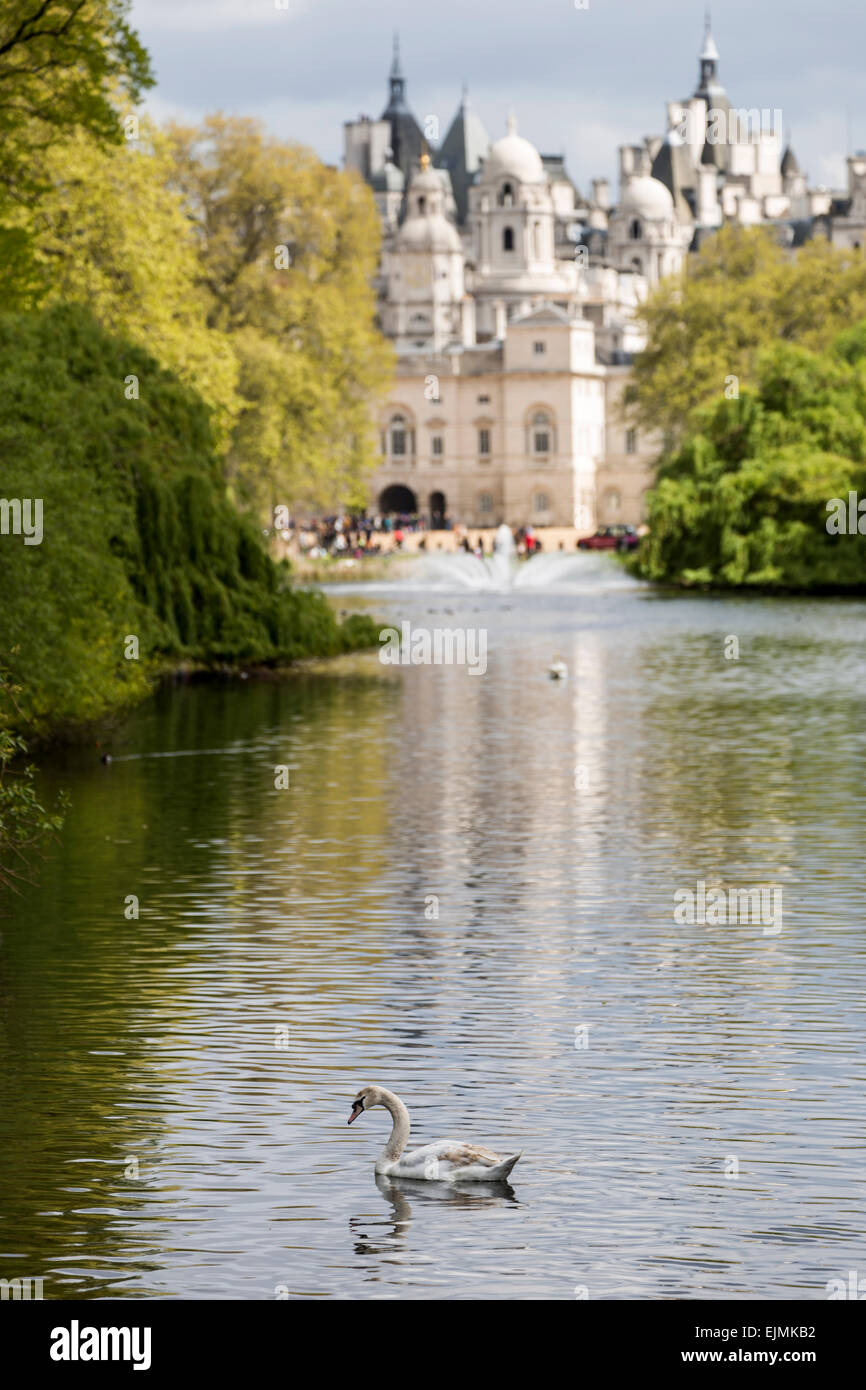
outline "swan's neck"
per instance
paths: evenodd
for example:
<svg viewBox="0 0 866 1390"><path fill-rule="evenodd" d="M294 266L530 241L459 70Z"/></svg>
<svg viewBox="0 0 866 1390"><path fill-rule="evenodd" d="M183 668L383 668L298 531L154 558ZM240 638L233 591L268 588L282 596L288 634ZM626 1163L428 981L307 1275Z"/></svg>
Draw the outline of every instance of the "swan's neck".
<svg viewBox="0 0 866 1390"><path fill-rule="evenodd" d="M392 1130L381 1156L381 1161L395 1162L402 1154L408 1141L410 1132L410 1117L407 1108L397 1095L386 1090L381 1090L382 1103L388 1110L393 1120Z"/></svg>

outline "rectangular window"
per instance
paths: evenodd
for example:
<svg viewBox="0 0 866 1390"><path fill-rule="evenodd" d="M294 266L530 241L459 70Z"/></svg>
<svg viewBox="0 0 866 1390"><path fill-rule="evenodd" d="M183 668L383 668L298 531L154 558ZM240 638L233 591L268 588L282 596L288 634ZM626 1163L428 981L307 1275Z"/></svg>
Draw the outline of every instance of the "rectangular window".
<svg viewBox="0 0 866 1390"><path fill-rule="evenodd" d="M637 451L637 429L629 429L626 433L626 454L635 454Z"/></svg>
<svg viewBox="0 0 866 1390"><path fill-rule="evenodd" d="M478 436L479 455L483 456L487 456L491 453L490 432L488 428L480 428Z"/></svg>
<svg viewBox="0 0 866 1390"><path fill-rule="evenodd" d="M406 432L401 428L395 428L392 432L392 454L395 456L403 456L406 452Z"/></svg>
<svg viewBox="0 0 866 1390"><path fill-rule="evenodd" d="M441 457L444 452L444 443L442 435L434 435L431 440L432 454L435 457Z"/></svg>
<svg viewBox="0 0 866 1390"><path fill-rule="evenodd" d="M481 395L477 397L478 404L488 404L491 398L487 395Z"/></svg>
<svg viewBox="0 0 866 1390"><path fill-rule="evenodd" d="M536 430L534 437L534 452L537 454L547 454L549 451L549 433L545 430Z"/></svg>
<svg viewBox="0 0 866 1390"><path fill-rule="evenodd" d="M533 350L536 355L541 355L545 353L546 349L546 344L542 341L535 341L533 344Z"/></svg>

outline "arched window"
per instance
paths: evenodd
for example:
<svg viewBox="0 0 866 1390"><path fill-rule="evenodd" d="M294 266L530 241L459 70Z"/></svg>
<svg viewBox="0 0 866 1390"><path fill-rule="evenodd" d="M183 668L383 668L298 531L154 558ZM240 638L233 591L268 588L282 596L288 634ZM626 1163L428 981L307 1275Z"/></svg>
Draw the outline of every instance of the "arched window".
<svg viewBox="0 0 866 1390"><path fill-rule="evenodd" d="M513 206L514 201L513 186L509 181L503 184L500 192L499 201L500 206L509 207Z"/></svg>
<svg viewBox="0 0 866 1390"><path fill-rule="evenodd" d="M633 240L640 240L642 236L642 225L639 219L637 217L631 221L629 228L629 237Z"/></svg>
<svg viewBox="0 0 866 1390"><path fill-rule="evenodd" d="M537 260L541 258L541 223L537 221L533 223L533 253Z"/></svg>
<svg viewBox="0 0 866 1390"><path fill-rule="evenodd" d="M415 431L410 426L405 416L401 414L397 414L391 417L388 428L388 436L390 447L390 454L392 458L402 458L415 453Z"/></svg>
<svg viewBox="0 0 866 1390"><path fill-rule="evenodd" d="M424 195L420 195L418 199L417 209L419 214L424 214L426 207L426 199Z"/></svg>
<svg viewBox="0 0 866 1390"><path fill-rule="evenodd" d="M514 251L514 232L512 227L506 227L503 232L503 251Z"/></svg>
<svg viewBox="0 0 866 1390"><path fill-rule="evenodd" d="M541 456L550 454L553 450L553 424L550 415L545 411L534 412L530 425L530 450L534 455Z"/></svg>
<svg viewBox="0 0 866 1390"><path fill-rule="evenodd" d="M391 453L395 456L402 456L406 454L407 448L407 435L405 418L401 416L394 416L391 422Z"/></svg>

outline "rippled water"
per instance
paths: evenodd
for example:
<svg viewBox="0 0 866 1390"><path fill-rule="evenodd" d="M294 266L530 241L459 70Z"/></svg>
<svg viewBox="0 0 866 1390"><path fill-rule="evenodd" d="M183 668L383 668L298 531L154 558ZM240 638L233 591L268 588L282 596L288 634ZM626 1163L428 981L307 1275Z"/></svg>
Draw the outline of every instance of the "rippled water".
<svg viewBox="0 0 866 1390"><path fill-rule="evenodd" d="M589 1298L826 1298L826 1281L865 1267L864 721L866 606L857 602L654 596L621 577L614 561L587 556L584 582L505 595L392 588L366 598L389 622L484 628L490 642L486 675L451 667L384 667L371 655L278 683L175 687L138 712L115 736L110 768L88 750L51 758L44 780L71 788L74 811L39 875L0 922L0 1016L3 1040L0 1276L44 1276L46 1296L316 1297ZM505 1189L376 1182L372 1166L389 1130L383 1110L346 1127L351 1096L367 1080L396 1089L412 1110L414 1143L455 1135L524 1154ZM673 895L702 881L719 886L781 885L783 926L676 924ZM558 652L570 667L567 682L550 682L545 668ZM274 788L275 766L289 766L289 789ZM725 660L725 638L738 636L740 660ZM139 919L124 916L128 895L139 897Z"/></svg>

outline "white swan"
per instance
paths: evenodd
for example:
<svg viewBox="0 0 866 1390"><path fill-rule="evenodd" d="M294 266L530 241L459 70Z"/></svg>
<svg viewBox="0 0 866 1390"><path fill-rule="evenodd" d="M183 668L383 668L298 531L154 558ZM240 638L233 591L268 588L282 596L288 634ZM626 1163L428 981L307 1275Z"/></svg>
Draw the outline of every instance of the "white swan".
<svg viewBox="0 0 866 1390"><path fill-rule="evenodd" d="M548 669L548 673L551 679L565 679L568 673L566 665L558 655Z"/></svg>
<svg viewBox="0 0 866 1390"><path fill-rule="evenodd" d="M440 1140L403 1154L410 1132L410 1117L407 1108L397 1095L378 1085L369 1085L361 1088L354 1099L348 1124L352 1124L363 1111L379 1106L386 1108L394 1120L389 1139L375 1165L375 1173L396 1177L448 1182L457 1181L500 1181L507 1178L521 1154L503 1157L481 1146L451 1139Z"/></svg>

